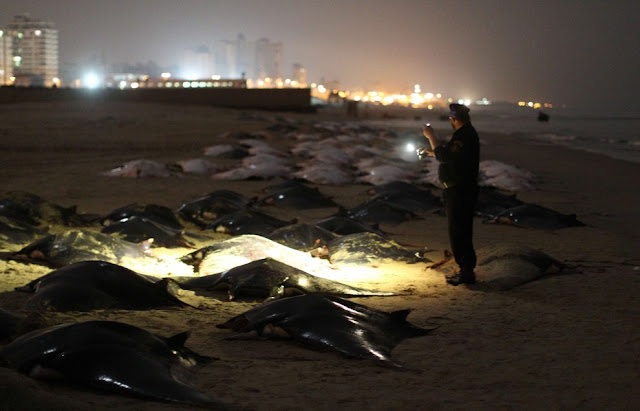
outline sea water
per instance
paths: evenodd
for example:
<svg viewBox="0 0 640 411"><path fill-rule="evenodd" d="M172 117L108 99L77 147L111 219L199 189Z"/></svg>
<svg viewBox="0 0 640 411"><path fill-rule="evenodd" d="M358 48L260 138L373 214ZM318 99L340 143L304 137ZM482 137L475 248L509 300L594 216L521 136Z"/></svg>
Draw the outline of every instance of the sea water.
<svg viewBox="0 0 640 411"><path fill-rule="evenodd" d="M574 149L598 153L614 158L640 163L640 116L606 116L595 114L587 114L567 109L542 109L544 113L549 115L549 121L544 122L538 121L538 110L534 110L528 107L504 107L500 108L474 107L476 115L472 117L473 124L478 130L523 136L562 145Z"/></svg>
<svg viewBox="0 0 640 411"><path fill-rule="evenodd" d="M636 116L609 116L577 112L570 109L542 109L543 112L549 115L549 120L545 122L538 121L539 110L528 107L519 107L513 104L500 104L485 106L471 106L472 123L482 137L482 132L496 132L514 136L514 138L525 137L560 145L575 149L598 153L617 159L640 163L640 113ZM444 137L443 132L451 130L448 120L438 120L439 114L434 112L428 112L419 120L384 120L378 124L396 125L405 128L411 123L417 128L416 132L420 134L421 124L429 118L438 136Z"/></svg>

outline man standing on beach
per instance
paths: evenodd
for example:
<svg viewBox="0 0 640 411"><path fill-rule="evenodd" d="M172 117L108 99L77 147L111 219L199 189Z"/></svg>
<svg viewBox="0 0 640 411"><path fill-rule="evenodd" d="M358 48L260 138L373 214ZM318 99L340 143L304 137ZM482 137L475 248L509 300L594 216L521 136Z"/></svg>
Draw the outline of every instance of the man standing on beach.
<svg viewBox="0 0 640 411"><path fill-rule="evenodd" d="M479 137L470 120L469 108L460 104L450 104L450 111L449 120L454 131L450 140L445 144L440 144L436 141L433 129L428 123L423 126L423 134L429 140L432 150L423 150L420 154L434 156L440 164L438 172L440 180L444 187L444 201L448 224L449 239L455 261L459 267L459 271L446 278L447 283L456 286L460 284L474 284L476 280L474 269L476 265L476 256L473 246L472 238L474 210L478 195L479 149Z"/></svg>

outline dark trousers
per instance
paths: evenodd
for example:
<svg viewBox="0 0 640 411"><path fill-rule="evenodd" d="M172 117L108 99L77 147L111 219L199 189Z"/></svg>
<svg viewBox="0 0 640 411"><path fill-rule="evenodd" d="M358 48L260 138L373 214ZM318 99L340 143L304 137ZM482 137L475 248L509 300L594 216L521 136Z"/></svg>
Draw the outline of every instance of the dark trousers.
<svg viewBox="0 0 640 411"><path fill-rule="evenodd" d="M474 210L478 195L478 190L477 186L463 186L460 185L445 189L443 194L448 225L450 245L457 265L463 270L469 270L473 271L476 265L476 255L474 250L472 238L473 234L473 224Z"/></svg>

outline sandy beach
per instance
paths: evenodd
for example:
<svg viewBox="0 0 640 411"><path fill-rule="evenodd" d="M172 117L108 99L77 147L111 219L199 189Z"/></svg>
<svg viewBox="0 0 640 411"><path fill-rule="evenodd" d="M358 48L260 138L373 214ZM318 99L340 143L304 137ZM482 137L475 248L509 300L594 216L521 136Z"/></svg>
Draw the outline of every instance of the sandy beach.
<svg viewBox="0 0 640 411"><path fill-rule="evenodd" d="M143 311L107 310L42 314L49 324L97 319L122 321L164 336L191 330L186 347L218 359L194 374L193 385L212 397L242 408L261 410L328 409L633 409L640 400L640 309L637 302L640 289L640 165L518 137L485 133L480 128L481 158L501 161L530 171L537 177L536 189L516 194L520 199L576 216L587 225L551 231L485 224L477 217L473 233L476 248L497 243L524 245L538 249L575 268L504 291L484 291L446 285L443 275L422 264L389 263L376 267L375 287L403 294L389 297L352 298L356 302L386 311L412 309L407 321L422 328L439 327L429 335L400 342L392 355L405 369L390 369L365 360L347 358L336 353L314 350L288 340L224 340L230 333L214 326L258 304L251 301L231 302L191 295L185 297L203 309L178 308ZM251 197L274 180L222 181L199 175L185 175L162 178L117 178L100 175L128 161L144 158L169 163L202 156L204 147L222 142L220 135L228 131L260 131L280 117L301 122L381 120L381 114L371 110L368 118L346 118L343 110L320 109L317 113L252 112L211 107L94 101L90 103L22 103L0 105L0 191L25 190L64 207L77 206L79 212L102 214L132 202L157 204L176 209L182 204L218 189L230 189ZM166 410L198 408L88 391L57 382L39 381L0 367L0 410L44 409L77 410L89 409ZM397 243L427 248L429 257L437 260L448 247L445 217L428 212L423 219L383 227ZM43 265L8 260L9 251L0 258L0 307L22 313L28 295L13 289L51 271ZM347 208L367 200L366 184L317 185L319 190ZM288 217L310 222L335 213L335 209L285 211ZM285 150L292 142L275 132L266 141Z"/></svg>

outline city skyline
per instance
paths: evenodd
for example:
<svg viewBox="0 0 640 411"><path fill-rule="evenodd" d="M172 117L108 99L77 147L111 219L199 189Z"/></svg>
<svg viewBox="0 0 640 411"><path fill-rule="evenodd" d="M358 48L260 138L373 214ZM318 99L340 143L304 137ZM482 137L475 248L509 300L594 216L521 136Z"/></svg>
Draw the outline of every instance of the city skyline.
<svg viewBox="0 0 640 411"><path fill-rule="evenodd" d="M639 30L632 18L640 8L635 2L617 2L612 6L597 2L499 2L495 1L459 2L405 0L391 3L377 0L361 1L303 2L279 0L233 2L192 0L180 3L166 0L149 1L145 0L102 2L91 0L42 1L30 0L15 2L0 0L4 14L0 25L6 25L16 14L29 13L31 17L54 22L59 31L61 64L81 63L94 55L104 56L109 63L132 63L153 61L161 65L179 64L183 50L234 38L240 33L251 39L265 38L283 44L283 65L286 78L296 62L307 68L308 81L338 81L346 89L380 89L384 91L410 93L414 84L420 84L423 90L478 100L483 97L507 101L547 101L572 107L600 107L613 113L626 114L640 112L635 96L638 87L633 78L640 67L635 45Z"/></svg>

